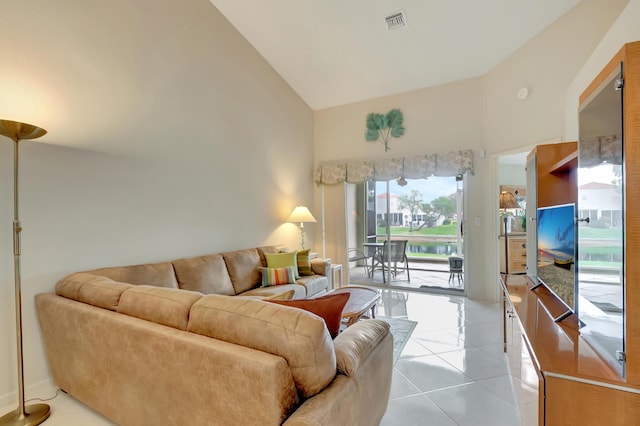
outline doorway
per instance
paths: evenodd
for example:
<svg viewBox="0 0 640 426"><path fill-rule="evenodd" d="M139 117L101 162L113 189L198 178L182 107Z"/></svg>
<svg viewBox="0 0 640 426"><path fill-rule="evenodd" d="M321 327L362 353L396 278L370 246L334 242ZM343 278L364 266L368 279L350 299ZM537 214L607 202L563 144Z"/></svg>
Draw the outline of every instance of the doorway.
<svg viewBox="0 0 640 426"><path fill-rule="evenodd" d="M497 224L497 237L496 256L499 273L513 275L527 273L527 259L530 255L530 247L534 247L535 255L535 244L531 245L528 240L534 233L527 232L529 227L535 227L535 221L531 219L530 209L533 205L533 211L535 217L535 193L530 194L526 192L527 180L527 173L534 172L535 165L531 165L531 170L527 171L527 160L530 150L525 150L517 153L506 154L498 156L496 160L497 182L496 192L498 200L495 212L495 217Z"/></svg>
<svg viewBox="0 0 640 426"><path fill-rule="evenodd" d="M464 239L463 230L464 206L464 175L448 177L431 176L427 179L407 179L403 178L386 181L371 181L355 184L346 184L347 221L347 236L350 264L349 276L351 284L362 284L425 291L452 291L458 293L464 293ZM450 259L458 259L459 272L451 274Z"/></svg>

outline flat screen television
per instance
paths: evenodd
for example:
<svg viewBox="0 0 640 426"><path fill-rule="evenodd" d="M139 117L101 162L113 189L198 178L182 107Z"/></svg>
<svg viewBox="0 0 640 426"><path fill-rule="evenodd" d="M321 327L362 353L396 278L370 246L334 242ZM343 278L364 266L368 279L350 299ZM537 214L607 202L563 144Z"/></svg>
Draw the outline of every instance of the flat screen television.
<svg viewBox="0 0 640 426"><path fill-rule="evenodd" d="M569 309L567 315L573 312L577 312L577 298L575 268L576 245L575 244L576 229L575 212L575 204L564 204L537 209L537 273L539 281L555 294Z"/></svg>

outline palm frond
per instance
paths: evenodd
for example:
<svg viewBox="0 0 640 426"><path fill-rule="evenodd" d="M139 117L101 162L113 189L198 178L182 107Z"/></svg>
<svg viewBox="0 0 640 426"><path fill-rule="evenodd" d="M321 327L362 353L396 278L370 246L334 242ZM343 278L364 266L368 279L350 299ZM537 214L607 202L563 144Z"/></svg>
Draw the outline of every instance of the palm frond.
<svg viewBox="0 0 640 426"><path fill-rule="evenodd" d="M365 139L368 141L377 141L379 136L379 134L378 130L369 128L365 133Z"/></svg>
<svg viewBox="0 0 640 426"><path fill-rule="evenodd" d="M405 130L403 126L403 113L398 109L393 109L386 114L372 113L367 114L366 119L366 124L365 139L368 141L376 141L380 138L382 138L382 142L385 147L385 151L389 150L388 140L390 136L393 137L399 137L403 135ZM386 129L386 133L382 131Z"/></svg>
<svg viewBox="0 0 640 426"><path fill-rule="evenodd" d="M386 116L390 127L402 126L403 122L403 113L398 109L392 109L392 110L388 112Z"/></svg>

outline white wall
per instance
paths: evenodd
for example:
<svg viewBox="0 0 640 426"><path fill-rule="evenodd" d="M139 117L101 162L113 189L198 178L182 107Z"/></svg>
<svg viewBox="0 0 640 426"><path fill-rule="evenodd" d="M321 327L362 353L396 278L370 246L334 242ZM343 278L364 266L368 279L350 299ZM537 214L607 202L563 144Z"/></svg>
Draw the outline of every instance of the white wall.
<svg viewBox="0 0 640 426"><path fill-rule="evenodd" d="M496 165L497 155L506 152L518 152L518 147L528 151L532 145L561 137L564 129L564 109L566 88L628 0L583 0L580 4L483 77L318 111L314 113L315 162L354 158L376 158L400 156L413 153L444 152L464 148L473 148L475 173L467 179L467 218L465 238L467 250L468 279L466 285L469 297L495 301L498 295L497 278L497 234L498 187ZM366 114L370 112L386 112L395 106L404 112L406 132L402 138L391 140L391 151L385 153L381 144L366 142L363 135ZM516 95L520 87L529 87L532 91L529 99L520 102ZM478 156L480 148L486 149L487 157L483 159Z"/></svg>
<svg viewBox="0 0 640 426"><path fill-rule="evenodd" d="M97 267L169 260L181 257L279 243L293 248L300 242L296 225L283 223L296 205L305 204L319 217L313 205L313 113L307 106L207 0L191 0L37 1L4 0L0 5L0 118L24 121L44 127L50 132L38 142L21 142L21 200L25 365L25 378L28 386L49 377L34 311L33 295L53 290L56 281L70 272ZM0 390L0 407L15 402L16 370L11 229L12 213L12 148L9 140L0 143ZM311 247L316 224L308 224Z"/></svg>
<svg viewBox="0 0 640 426"><path fill-rule="evenodd" d="M497 181L498 185L519 186L526 186L526 181L525 164L520 165L504 164L498 164L497 173Z"/></svg>
<svg viewBox="0 0 640 426"><path fill-rule="evenodd" d="M468 183L469 220L479 217L481 226L468 226L471 297L492 300L496 293L494 245L497 192L493 155L564 135L569 140L577 138L577 124L573 124L578 94L624 42L639 39L640 0L632 0L607 37L601 38L626 0L587 0L484 77L312 113L280 77L206 0L37 1L5 0L0 3L0 117L35 123L50 131L41 142L25 142L22 147L21 217L23 226L23 263L24 332L27 385L48 378L33 306L34 294L52 290L57 279L70 272L100 266L156 261L270 243L296 246L299 237L295 225L282 223L296 204L307 204L319 219L319 208L313 209L312 161L379 157L467 148L476 150L475 172ZM11 144L0 143L0 286L0 407L11 401L5 396L16 389L11 234ZM381 145L364 142L364 118L367 112L385 112L397 106L405 113L407 134L392 143L391 151L385 154ZM522 103L514 95L523 84L532 88L532 98ZM487 149L487 159L477 157L479 147ZM313 239L315 224L309 224L308 238ZM337 234L326 237L337 240L347 237ZM340 194L327 194L340 202Z"/></svg>
<svg viewBox="0 0 640 426"><path fill-rule="evenodd" d="M448 152L452 150L469 148L477 150L483 146L484 87L482 78L475 78L444 85L371 100L318 111L314 112L314 121L315 157L318 162L341 159L366 158L392 158L415 154ZM365 119L368 112L385 113L396 107L400 108L404 114L406 131L404 136L390 141L390 151L385 152L382 144L378 142L367 142L364 137ZM468 194L481 193L483 171L486 167L486 159L475 158L476 174L468 179ZM482 205L481 197L471 195L471 206ZM467 236L475 235L480 227L470 227L467 231ZM476 210L472 206L470 212L472 218ZM337 257L338 253L332 252L332 257ZM340 241L336 249L340 250Z"/></svg>
<svg viewBox="0 0 640 426"><path fill-rule="evenodd" d="M565 109L565 133L569 140L578 140L578 100L580 95L597 75L625 43L640 41L640 27L638 23L640 19L640 0L630 0L626 7L604 37L593 51L583 66L576 75L566 90Z"/></svg>

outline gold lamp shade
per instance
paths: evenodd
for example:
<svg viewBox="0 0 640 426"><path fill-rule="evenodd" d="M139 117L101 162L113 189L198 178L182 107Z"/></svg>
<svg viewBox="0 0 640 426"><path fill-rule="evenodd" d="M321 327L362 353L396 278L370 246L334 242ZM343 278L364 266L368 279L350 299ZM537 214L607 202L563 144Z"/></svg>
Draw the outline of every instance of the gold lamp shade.
<svg viewBox="0 0 640 426"><path fill-rule="evenodd" d="M46 130L30 124L6 120L0 120L0 134L9 138L16 142L26 139L35 139L47 134Z"/></svg>

